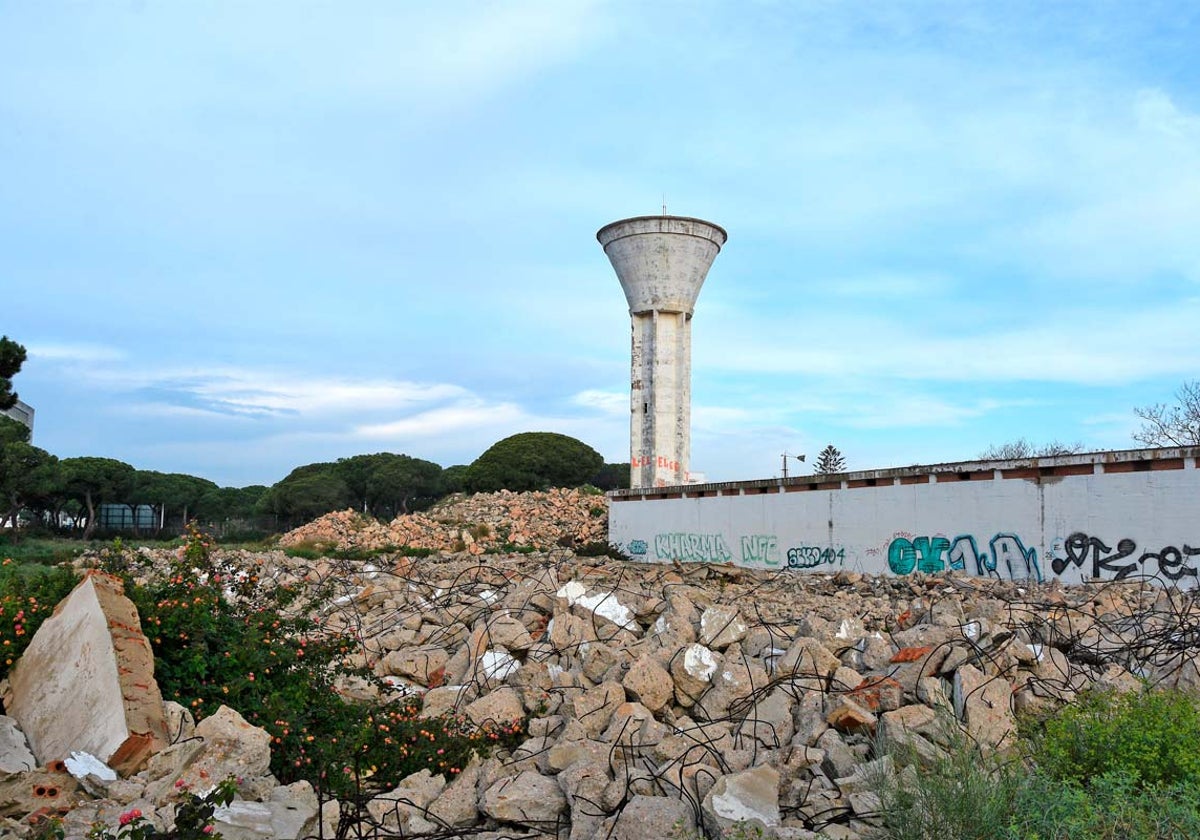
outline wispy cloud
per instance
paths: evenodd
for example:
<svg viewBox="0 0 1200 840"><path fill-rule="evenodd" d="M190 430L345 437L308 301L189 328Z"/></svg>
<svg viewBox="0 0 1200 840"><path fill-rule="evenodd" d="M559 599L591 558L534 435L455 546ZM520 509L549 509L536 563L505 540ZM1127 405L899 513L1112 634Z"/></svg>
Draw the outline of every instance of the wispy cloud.
<svg viewBox="0 0 1200 840"><path fill-rule="evenodd" d="M630 409L629 394L625 392L610 392L593 389L589 389L578 393L571 397L571 402L576 405L587 408L594 409L606 414L614 416L623 416L628 415Z"/></svg>
<svg viewBox="0 0 1200 840"><path fill-rule="evenodd" d="M517 405L509 403L490 404L479 399L469 399L454 405L423 411L405 418L388 422L355 427L352 433L359 437L375 439L404 439L446 434L467 429L493 428L511 425L526 416Z"/></svg>
<svg viewBox="0 0 1200 840"><path fill-rule="evenodd" d="M316 378L251 370L226 368L210 375L181 383L181 388L214 406L225 408L233 412L315 414L341 414L387 410L402 410L434 402L464 397L466 392L462 388L448 384L395 381Z"/></svg>
<svg viewBox="0 0 1200 840"><path fill-rule="evenodd" d="M1200 307L1188 302L1169 307L1113 311L1063 303L1051 311L1031 312L1028 326L1014 328L984 319L975 322L961 315L940 323L933 315L919 321L875 315L823 330L822 336L837 336L837 340L807 341L812 332L799 331L797 347L770 339L774 326L743 319L734 330L705 332L700 349L706 369L803 376L892 378L943 382L1014 381L1052 382L1089 385L1120 383L1157 376L1186 375L1200 367L1200 345L1192 338Z"/></svg>
<svg viewBox="0 0 1200 840"><path fill-rule="evenodd" d="M29 358L54 362L100 363L120 361L126 357L124 352L112 347L97 344L79 343L72 344L56 343L32 343L26 347Z"/></svg>
<svg viewBox="0 0 1200 840"><path fill-rule="evenodd" d="M113 347L91 346L52 347L48 352L39 351L39 357L58 364L59 377L81 379L90 387L120 391L132 400L128 409L144 414L153 411L239 417L268 417L284 415L315 417L362 415L366 413L412 410L426 405L470 398L469 393L460 386L444 383L423 383L377 378L339 378L311 376L299 371L274 370L226 365L205 369L172 365L158 366L149 360L117 365L111 363L126 358L127 354Z"/></svg>

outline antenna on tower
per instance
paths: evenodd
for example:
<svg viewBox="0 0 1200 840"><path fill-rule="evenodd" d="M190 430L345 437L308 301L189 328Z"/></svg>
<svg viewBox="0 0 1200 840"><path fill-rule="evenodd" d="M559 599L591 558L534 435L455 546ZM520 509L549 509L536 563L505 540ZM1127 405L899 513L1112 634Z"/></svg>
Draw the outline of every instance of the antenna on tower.
<svg viewBox="0 0 1200 840"><path fill-rule="evenodd" d="M665 192L663 195L662 211L662 215L665 216L667 215L667 206L665 196Z"/></svg>

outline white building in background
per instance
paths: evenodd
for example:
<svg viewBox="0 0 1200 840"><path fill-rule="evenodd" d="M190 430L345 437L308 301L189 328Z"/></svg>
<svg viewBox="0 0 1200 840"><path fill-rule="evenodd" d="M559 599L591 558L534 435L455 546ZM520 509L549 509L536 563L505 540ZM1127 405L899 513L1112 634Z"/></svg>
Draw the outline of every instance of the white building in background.
<svg viewBox="0 0 1200 840"><path fill-rule="evenodd" d="M18 399L14 406L8 409L0 410L0 414L6 416L23 424L29 428L32 434L34 422L34 417L35 411L33 407Z"/></svg>

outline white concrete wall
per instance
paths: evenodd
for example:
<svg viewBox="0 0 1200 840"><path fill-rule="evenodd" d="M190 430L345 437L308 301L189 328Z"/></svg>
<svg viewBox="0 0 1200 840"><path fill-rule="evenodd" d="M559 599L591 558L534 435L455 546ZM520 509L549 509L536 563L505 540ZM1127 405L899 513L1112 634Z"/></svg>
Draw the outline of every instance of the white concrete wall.
<svg viewBox="0 0 1200 840"><path fill-rule="evenodd" d="M1066 582L1148 575L1180 587L1195 587L1200 566L1200 475L1194 450L1149 450L1013 462L974 463L840 476L821 484L831 489L808 489L821 480L809 476L799 480L672 488L669 492L615 493L610 510L610 541L636 559L723 562L762 568L904 574L951 569L1003 578L1045 580L1056 576Z"/></svg>

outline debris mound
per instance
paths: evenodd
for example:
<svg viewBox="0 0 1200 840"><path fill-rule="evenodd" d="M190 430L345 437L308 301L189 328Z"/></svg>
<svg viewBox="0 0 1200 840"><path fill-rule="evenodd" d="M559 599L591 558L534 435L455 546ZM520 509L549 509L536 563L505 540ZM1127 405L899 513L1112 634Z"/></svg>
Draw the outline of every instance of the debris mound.
<svg viewBox="0 0 1200 840"><path fill-rule="evenodd" d="M313 546L336 551L369 551L397 547L442 552L464 551L477 556L491 550L543 549L558 546L580 546L607 540L608 498L574 489L553 489L546 491L517 493L506 491L468 495L456 493L427 512L401 515L385 525L351 509L330 513L285 534L280 540L281 547Z"/></svg>

